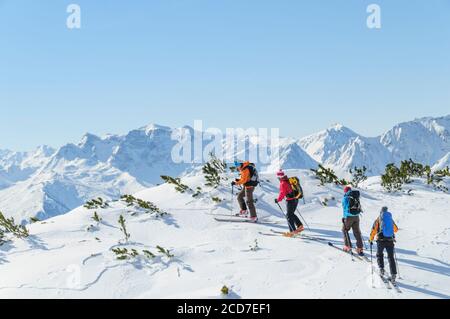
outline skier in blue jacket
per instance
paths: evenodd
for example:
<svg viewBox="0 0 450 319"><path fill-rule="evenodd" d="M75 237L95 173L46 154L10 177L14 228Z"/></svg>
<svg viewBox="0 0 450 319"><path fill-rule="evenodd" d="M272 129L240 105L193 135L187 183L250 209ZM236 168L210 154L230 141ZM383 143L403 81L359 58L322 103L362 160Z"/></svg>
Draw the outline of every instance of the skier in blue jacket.
<svg viewBox="0 0 450 319"><path fill-rule="evenodd" d="M384 250L386 250L388 255L388 259L390 268L391 277L391 281L395 282L397 274L397 267L395 259L395 235L399 229L387 207L383 207L380 213L380 215L375 221L371 232L369 241L371 246L373 245L373 241L376 240L377 244L377 260L381 275L385 277L384 256Z"/></svg>
<svg viewBox="0 0 450 319"><path fill-rule="evenodd" d="M360 225L360 216L359 216L361 212L360 207L356 209L352 205L355 201L352 189L349 185L344 188L344 197L342 202L343 210L343 226L342 230L344 237L344 251L351 252L352 248L352 243L350 239L349 231L352 230L357 242L357 252L359 256L364 256L364 245L361 232ZM356 202L359 204L359 197Z"/></svg>

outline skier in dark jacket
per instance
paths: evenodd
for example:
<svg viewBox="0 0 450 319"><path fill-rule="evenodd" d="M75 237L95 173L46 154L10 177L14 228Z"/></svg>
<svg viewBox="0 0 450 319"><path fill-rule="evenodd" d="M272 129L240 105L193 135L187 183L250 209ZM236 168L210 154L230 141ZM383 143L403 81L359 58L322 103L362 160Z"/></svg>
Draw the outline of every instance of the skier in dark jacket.
<svg viewBox="0 0 450 319"><path fill-rule="evenodd" d="M381 211L379 216L374 223L370 236L370 240L369 241L371 246L373 245L373 241L376 240L377 242L377 257L378 265L380 269L380 274L385 277L384 260L384 250L387 251L390 268L391 276L391 280L395 282L397 274L397 268L395 260L395 235L398 231L398 227L394 221L391 213L389 212L387 207L383 207Z"/></svg>

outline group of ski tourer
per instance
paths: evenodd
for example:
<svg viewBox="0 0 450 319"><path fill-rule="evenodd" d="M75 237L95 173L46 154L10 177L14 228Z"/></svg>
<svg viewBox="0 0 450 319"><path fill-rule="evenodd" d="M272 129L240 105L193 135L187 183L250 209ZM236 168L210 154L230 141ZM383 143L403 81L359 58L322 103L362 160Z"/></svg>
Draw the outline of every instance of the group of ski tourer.
<svg viewBox="0 0 450 319"><path fill-rule="evenodd" d="M383 207L378 218L374 221L369 240L371 251L375 240L377 244L377 261L380 271L380 276L385 277L384 255L384 251L387 251L391 277L390 281L395 284L398 271L395 256L395 235L398 231L398 227L394 221L392 216L387 207ZM363 212L360 200L360 192L352 189L350 186L345 186L342 204L343 209L342 230L344 241L343 251L353 255L352 244L350 237L350 230L356 239L356 252L359 257L365 257L364 248L364 242L360 226L360 216ZM280 183L279 189L279 196L274 201L279 206L280 210L284 213L280 203L286 200L286 217L290 231L282 234L286 237L295 237L301 235L305 230L304 225L296 214L298 210L299 201L305 197L298 177L288 177L283 170L279 170L276 175ZM258 219L255 203L254 194L255 189L260 183L258 173L255 164L248 162L234 162L235 166L241 177L232 182L232 190L236 186L240 186L241 189L237 196L240 209L238 216L247 219L247 221L257 223Z"/></svg>

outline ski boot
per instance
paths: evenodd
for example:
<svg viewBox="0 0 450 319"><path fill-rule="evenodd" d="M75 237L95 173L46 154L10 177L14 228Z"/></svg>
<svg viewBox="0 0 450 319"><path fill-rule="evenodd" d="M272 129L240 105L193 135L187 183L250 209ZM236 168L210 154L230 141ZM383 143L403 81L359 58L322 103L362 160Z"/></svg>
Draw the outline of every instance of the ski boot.
<svg viewBox="0 0 450 319"><path fill-rule="evenodd" d="M250 217L249 220L250 218L250 222L254 223L258 223L258 217Z"/></svg>
<svg viewBox="0 0 450 319"><path fill-rule="evenodd" d="M349 253L352 251L352 248L348 246L344 246L343 249L344 252Z"/></svg>
<svg viewBox="0 0 450 319"><path fill-rule="evenodd" d="M289 238L293 238L295 236L294 232L287 232L283 234L283 236Z"/></svg>
<svg viewBox="0 0 450 319"><path fill-rule="evenodd" d="M242 210L238 213L240 214L236 214L237 217L247 218L248 216L248 211L246 210Z"/></svg>
<svg viewBox="0 0 450 319"><path fill-rule="evenodd" d="M396 283L397 275L392 275L390 279L390 280L392 283L392 284L396 285Z"/></svg>
<svg viewBox="0 0 450 319"><path fill-rule="evenodd" d="M362 248L358 248L357 251L358 256L363 257L365 257L364 250Z"/></svg>
<svg viewBox="0 0 450 319"><path fill-rule="evenodd" d="M293 233L295 237L295 235L299 235L305 230L304 226L302 226L298 227Z"/></svg>
<svg viewBox="0 0 450 319"><path fill-rule="evenodd" d="M385 277L385 270L384 269L380 269L380 275L383 277Z"/></svg>

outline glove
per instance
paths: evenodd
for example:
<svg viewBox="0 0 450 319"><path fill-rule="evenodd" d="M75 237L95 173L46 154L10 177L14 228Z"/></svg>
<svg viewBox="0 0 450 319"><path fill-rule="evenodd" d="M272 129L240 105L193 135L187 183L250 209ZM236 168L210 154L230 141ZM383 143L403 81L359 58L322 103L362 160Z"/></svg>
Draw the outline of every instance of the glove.
<svg viewBox="0 0 450 319"><path fill-rule="evenodd" d="M373 246L373 241L369 241L370 246Z"/></svg>
<svg viewBox="0 0 450 319"><path fill-rule="evenodd" d="M277 205L279 203L278 199L276 199L274 200Z"/></svg>
<svg viewBox="0 0 450 319"><path fill-rule="evenodd" d="M237 185L236 184L236 182L234 181L230 184L233 186Z"/></svg>

